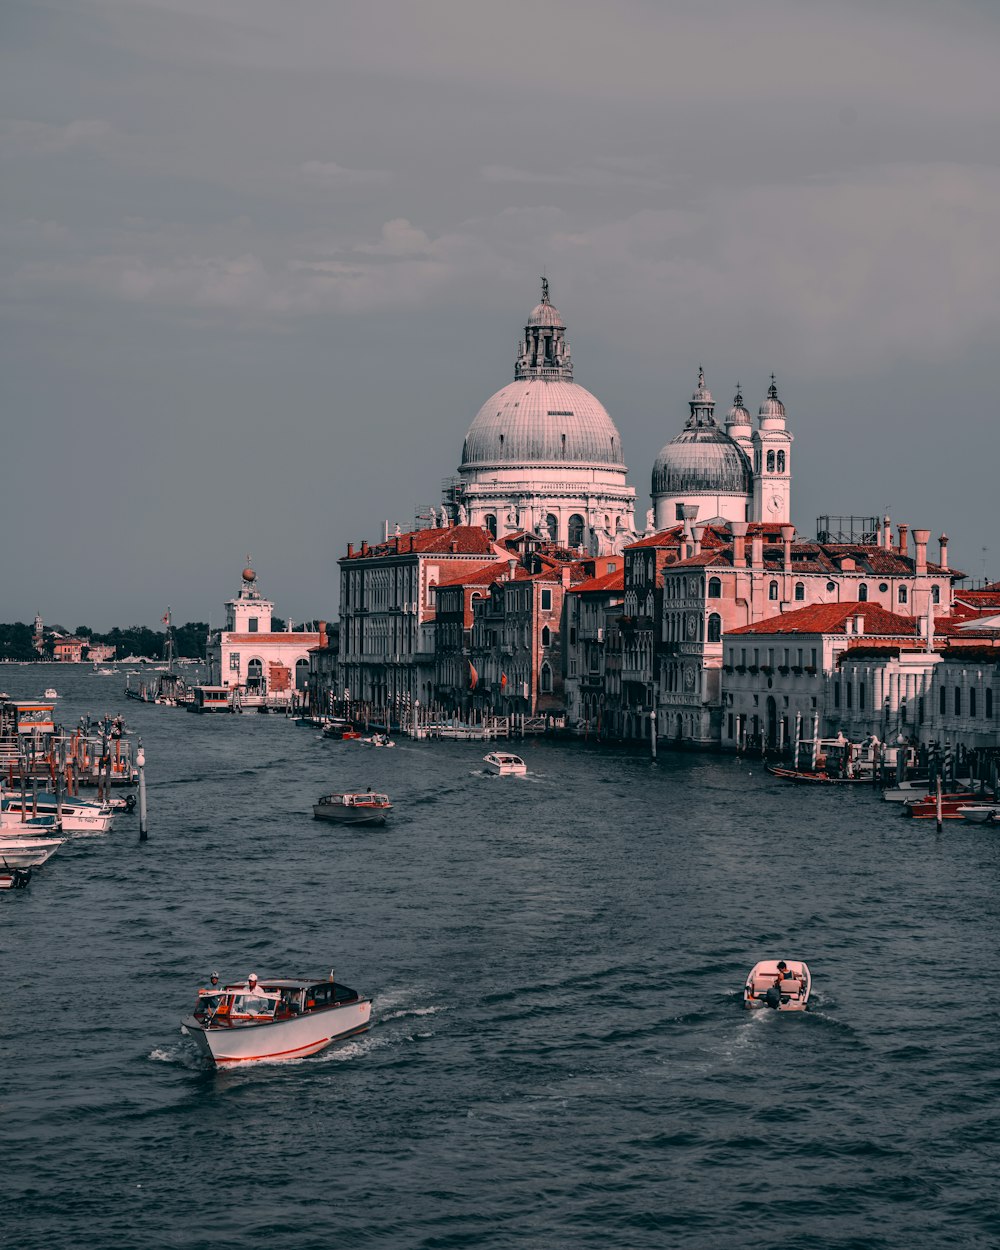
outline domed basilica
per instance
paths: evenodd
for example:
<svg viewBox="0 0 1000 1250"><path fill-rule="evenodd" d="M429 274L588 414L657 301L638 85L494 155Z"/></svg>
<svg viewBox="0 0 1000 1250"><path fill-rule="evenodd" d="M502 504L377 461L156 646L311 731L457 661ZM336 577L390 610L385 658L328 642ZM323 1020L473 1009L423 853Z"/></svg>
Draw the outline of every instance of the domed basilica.
<svg viewBox="0 0 1000 1250"><path fill-rule="evenodd" d="M466 434L458 480L446 491L445 506L457 524L484 525L495 537L525 529L567 547L581 547L593 554L608 554L635 540L634 517L635 489L627 484L620 435L608 412L596 397L573 380L573 365L562 316L549 299L548 284L543 278L541 302L532 311L519 344L514 381L495 393L482 407Z"/></svg>
<svg viewBox="0 0 1000 1250"><path fill-rule="evenodd" d="M528 529L547 540L596 555L616 553L635 540L635 489L627 484L620 434L607 411L596 397L573 380L573 366L561 314L550 301L547 280L542 280L542 300L530 314L518 347L514 381L495 393L482 407L466 434L459 474L446 488L442 514L456 524L482 525L497 537ZM659 451L652 472L652 507L646 514L645 533L650 534L695 516L699 523L738 521L789 522L791 436L773 378L755 430L739 389L722 430L715 422L713 398L701 370L685 428Z"/></svg>

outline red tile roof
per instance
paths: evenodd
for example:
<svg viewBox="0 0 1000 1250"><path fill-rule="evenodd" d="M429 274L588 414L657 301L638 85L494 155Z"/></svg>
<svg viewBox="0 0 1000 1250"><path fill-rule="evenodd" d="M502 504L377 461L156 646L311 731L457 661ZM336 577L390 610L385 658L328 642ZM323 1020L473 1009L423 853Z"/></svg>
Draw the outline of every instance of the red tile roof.
<svg viewBox="0 0 1000 1250"><path fill-rule="evenodd" d="M438 588L461 586L481 586L504 580L509 580L509 561L504 560L480 566L475 566L453 577L438 583ZM526 570L519 563L515 569L514 580L526 580L529 576Z"/></svg>
<svg viewBox="0 0 1000 1250"><path fill-rule="evenodd" d="M392 537L387 541L370 546L363 552L359 549L354 549L344 558L351 559L390 557L399 554L482 555L495 557L497 553L496 543L487 530L478 526L456 526L444 528L414 530Z"/></svg>
<svg viewBox="0 0 1000 1250"><path fill-rule="evenodd" d="M571 588L570 593L577 594L582 594L594 592L624 591L624 570L618 570L606 574L600 577L590 578L575 585Z"/></svg>
<svg viewBox="0 0 1000 1250"><path fill-rule="evenodd" d="M899 616L874 603L855 601L812 605L785 613L753 624L727 631L727 634L783 634L798 633L821 634L846 634L846 620L858 614L864 618L864 631L866 635L882 635L892 637L913 637L919 633L919 623L915 618Z"/></svg>

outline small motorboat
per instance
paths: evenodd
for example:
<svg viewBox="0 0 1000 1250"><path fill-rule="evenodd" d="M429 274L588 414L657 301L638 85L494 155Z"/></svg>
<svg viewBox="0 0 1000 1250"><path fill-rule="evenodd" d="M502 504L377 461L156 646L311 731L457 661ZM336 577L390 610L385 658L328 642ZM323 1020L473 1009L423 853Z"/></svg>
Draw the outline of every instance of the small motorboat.
<svg viewBox="0 0 1000 1250"><path fill-rule="evenodd" d="M6 871L16 868L33 868L46 862L66 841L62 838L21 838L5 836L0 839L0 868Z"/></svg>
<svg viewBox="0 0 1000 1250"><path fill-rule="evenodd" d="M245 982L200 989L193 1013L182 1021L182 1027L208 1058L217 1064L298 1059L318 1052L333 1042L363 1032L369 1027L372 1000L361 998L356 991L335 981L332 972L326 980L290 979L259 979L252 973Z"/></svg>
<svg viewBox="0 0 1000 1250"><path fill-rule="evenodd" d="M387 794L368 792L340 792L322 796L313 807L314 818L344 825L384 825L388 814L393 809Z"/></svg>
<svg viewBox="0 0 1000 1250"><path fill-rule="evenodd" d="M973 823L995 824L1000 822L1000 804L995 803L991 804L972 804L961 806L957 809L959 817L968 822Z"/></svg>
<svg viewBox="0 0 1000 1250"><path fill-rule="evenodd" d="M833 775L821 770L813 771L801 769L788 768L774 765L767 765L767 771L777 778L797 783L808 784L834 784L839 785L866 784L871 785L872 781L871 774L844 776Z"/></svg>
<svg viewBox="0 0 1000 1250"><path fill-rule="evenodd" d="M914 819L937 819L937 795L932 793L916 799L906 801L903 806L903 814ZM972 805L977 797L967 792L942 794L941 799L942 819L962 819L958 808Z"/></svg>
<svg viewBox="0 0 1000 1250"><path fill-rule="evenodd" d="M101 803L77 798L64 798L61 803L61 816L59 799L51 792L41 792L37 797L8 794L2 797L0 803L3 813L19 817L23 809L27 814L37 812L39 817L50 817L59 824L64 832L90 832L97 833L108 832L111 828L114 813L111 808Z"/></svg>
<svg viewBox="0 0 1000 1250"><path fill-rule="evenodd" d="M780 961L771 959L761 961L754 965L747 977L743 991L744 1006L751 1009L769 1008L781 1011L802 1011L806 1009L811 987L811 975L806 963L792 960Z"/></svg>
<svg viewBox="0 0 1000 1250"><path fill-rule="evenodd" d="M525 776L527 771L527 766L524 760L520 757L511 753L495 751L490 753L483 757L488 772L500 776Z"/></svg>
<svg viewBox="0 0 1000 1250"><path fill-rule="evenodd" d="M59 697L58 693L55 689L50 687L44 691L44 697L50 699L55 699Z"/></svg>

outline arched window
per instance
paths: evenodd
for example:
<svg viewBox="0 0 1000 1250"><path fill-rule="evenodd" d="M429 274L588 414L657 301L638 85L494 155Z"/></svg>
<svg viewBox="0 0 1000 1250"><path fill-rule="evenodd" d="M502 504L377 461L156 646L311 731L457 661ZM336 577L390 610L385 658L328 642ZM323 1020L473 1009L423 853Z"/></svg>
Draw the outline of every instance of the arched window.
<svg viewBox="0 0 1000 1250"><path fill-rule="evenodd" d="M611 528L611 519L609 515L605 513L604 520L604 528L610 532Z"/></svg>
<svg viewBox="0 0 1000 1250"><path fill-rule="evenodd" d="M485 515L484 520L484 525L490 534L495 539L497 536L497 519L496 515L490 513Z"/></svg>
<svg viewBox="0 0 1000 1250"><path fill-rule="evenodd" d="M761 467L761 454L759 450L755 450L754 455L754 473L760 473Z"/></svg>
<svg viewBox="0 0 1000 1250"><path fill-rule="evenodd" d="M769 600L777 602L779 589L777 581L772 580L769 584L768 593Z"/></svg>
<svg viewBox="0 0 1000 1250"><path fill-rule="evenodd" d="M931 600L934 605L939 605L941 601L941 593L939 584L933 584L931 591Z"/></svg>
<svg viewBox="0 0 1000 1250"><path fill-rule="evenodd" d="M721 580L716 577L709 578L707 596L709 598L721 598Z"/></svg>
<svg viewBox="0 0 1000 1250"><path fill-rule="evenodd" d="M804 601L805 597L805 588L803 582L796 582L794 588L794 597L795 601Z"/></svg>
<svg viewBox="0 0 1000 1250"><path fill-rule="evenodd" d="M907 604L908 600L908 594L906 585L901 585L898 589L898 600L899 604Z"/></svg>
<svg viewBox="0 0 1000 1250"><path fill-rule="evenodd" d="M721 616L716 613L711 613L708 619L708 636L707 640L710 642L717 642L721 641Z"/></svg>
<svg viewBox="0 0 1000 1250"><path fill-rule="evenodd" d="M868 600L868 589L867 584L863 583L859 585L858 592L858 599L863 602Z"/></svg>
<svg viewBox="0 0 1000 1250"><path fill-rule="evenodd" d="M551 632L549 626L543 626L541 633L541 644L544 648L550 646L551 640Z"/></svg>
<svg viewBox="0 0 1000 1250"><path fill-rule="evenodd" d="M775 454L774 450L768 450L766 460L767 472L772 473L775 471Z"/></svg>
<svg viewBox="0 0 1000 1250"><path fill-rule="evenodd" d="M785 473L786 455L783 450L779 450L777 454L777 469L778 473Z"/></svg>
<svg viewBox="0 0 1000 1250"><path fill-rule="evenodd" d="M555 542L558 540L558 518L552 514L547 514L545 523L548 533L550 541Z"/></svg>
<svg viewBox="0 0 1000 1250"><path fill-rule="evenodd" d="M295 666L295 688L300 691L306 689L308 685L309 673L309 662L308 658L302 657L297 660Z"/></svg>
<svg viewBox="0 0 1000 1250"><path fill-rule="evenodd" d="M548 663L544 663L541 667L539 675L540 681L540 688L542 693L551 693L552 689L552 671Z"/></svg>
<svg viewBox="0 0 1000 1250"><path fill-rule="evenodd" d="M261 691L263 687L263 666L262 661L258 658L253 658L249 660L247 668L247 690Z"/></svg>
<svg viewBox="0 0 1000 1250"><path fill-rule="evenodd" d="M568 526L568 544L571 548L582 546L585 526L584 518L578 514L572 514L569 519Z"/></svg>

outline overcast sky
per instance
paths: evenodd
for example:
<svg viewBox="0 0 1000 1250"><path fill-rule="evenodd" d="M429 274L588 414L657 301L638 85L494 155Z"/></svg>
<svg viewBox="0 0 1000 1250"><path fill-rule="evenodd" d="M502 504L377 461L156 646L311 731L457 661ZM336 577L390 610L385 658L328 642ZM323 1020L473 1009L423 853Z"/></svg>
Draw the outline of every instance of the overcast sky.
<svg viewBox="0 0 1000 1250"><path fill-rule="evenodd" d="M881 513L952 536L952 558L973 576L1000 575L996 498L1000 239L1000 7L993 2L900 0L617 0L481 3L476 0L5 0L0 11L0 375L2 379L0 621L44 616L69 626L156 623L169 603L177 619L219 619L248 552L279 612L297 619L337 613L336 561L347 547L439 500L442 479L456 471L465 431L485 399L513 378L514 346L545 270L568 329L578 381L601 398L619 428L642 518L656 451L682 428L700 362L723 415L738 379L754 413L775 370L793 434L793 521L810 537L820 513Z"/></svg>

